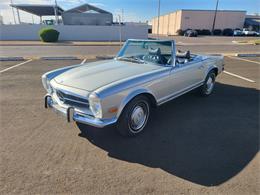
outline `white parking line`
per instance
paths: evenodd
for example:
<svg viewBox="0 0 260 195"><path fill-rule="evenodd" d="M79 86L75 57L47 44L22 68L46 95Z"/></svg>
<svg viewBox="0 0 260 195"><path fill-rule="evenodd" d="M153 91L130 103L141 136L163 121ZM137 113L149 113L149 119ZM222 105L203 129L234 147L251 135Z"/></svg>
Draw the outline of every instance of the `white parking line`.
<svg viewBox="0 0 260 195"><path fill-rule="evenodd" d="M0 71L0 73L2 73L14 68L18 67L22 65L23 65L32 61L32 59L28 60L24 62L20 63L10 67Z"/></svg>
<svg viewBox="0 0 260 195"><path fill-rule="evenodd" d="M87 60L88 59L84 59L81 63L82 64L84 64Z"/></svg>
<svg viewBox="0 0 260 195"><path fill-rule="evenodd" d="M250 60L238 57L234 57L228 56L230 58L244 61L257 64L260 64L260 62Z"/></svg>
<svg viewBox="0 0 260 195"><path fill-rule="evenodd" d="M233 73L226 71L222 71L225 73L229 75L233 76L237 78L239 78L246 81L253 83L254 83L256 82L252 80L241 76L239 75L237 75Z"/></svg>

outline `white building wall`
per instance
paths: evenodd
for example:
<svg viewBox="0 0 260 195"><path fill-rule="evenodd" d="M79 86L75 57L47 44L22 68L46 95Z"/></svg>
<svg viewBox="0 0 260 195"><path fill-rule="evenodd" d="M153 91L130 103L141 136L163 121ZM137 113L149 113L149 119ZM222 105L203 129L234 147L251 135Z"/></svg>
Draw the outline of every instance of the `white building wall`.
<svg viewBox="0 0 260 195"><path fill-rule="evenodd" d="M212 30L213 21L214 17L215 11L209 10L180 10L175 12L164 15L159 17L160 21L159 30L159 34L164 35L176 35L178 29L184 30L191 29L205 29ZM224 11L218 10L216 18L215 29L222 29L229 28L233 29L238 28L242 29L244 24L246 12L244 11L230 11L228 10ZM152 19L152 25L153 33L157 35L158 18L156 17Z"/></svg>
<svg viewBox="0 0 260 195"><path fill-rule="evenodd" d="M62 14L63 24L66 25L111 25L113 21L113 15L111 14L98 13L100 14L92 13L75 13L65 12Z"/></svg>
<svg viewBox="0 0 260 195"><path fill-rule="evenodd" d="M200 11L186 10L182 10L181 20L182 22L181 28L182 30L191 29L206 29L211 30L212 28L214 17L215 12L213 11ZM233 29L238 28L242 29L244 24L246 12L244 11L221 11L221 10L217 12L216 18L215 29L222 29L229 28Z"/></svg>
<svg viewBox="0 0 260 195"><path fill-rule="evenodd" d="M49 26L39 25L28 25L24 24L22 25L0 25L0 40L40 40L38 33L40 29L45 27L49 28L53 28L59 31L60 35L59 40L64 41L118 41L120 36L119 33L121 27L122 36L122 40L126 40L131 38L136 39L148 39L148 25L136 25L114 26L104 26L68 25Z"/></svg>

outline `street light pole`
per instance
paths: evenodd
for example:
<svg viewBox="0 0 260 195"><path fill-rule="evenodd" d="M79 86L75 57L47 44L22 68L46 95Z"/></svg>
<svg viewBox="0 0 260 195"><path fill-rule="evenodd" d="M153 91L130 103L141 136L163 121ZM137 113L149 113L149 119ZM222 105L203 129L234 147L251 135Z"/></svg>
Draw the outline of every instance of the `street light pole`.
<svg viewBox="0 0 260 195"><path fill-rule="evenodd" d="M214 16L212 28L212 35L214 30L215 29L215 25L217 13L218 8L219 0L217 0L216 5Z"/></svg>
<svg viewBox="0 0 260 195"><path fill-rule="evenodd" d="M160 0L158 0L158 17L157 30L157 37L159 40L159 32L160 18Z"/></svg>

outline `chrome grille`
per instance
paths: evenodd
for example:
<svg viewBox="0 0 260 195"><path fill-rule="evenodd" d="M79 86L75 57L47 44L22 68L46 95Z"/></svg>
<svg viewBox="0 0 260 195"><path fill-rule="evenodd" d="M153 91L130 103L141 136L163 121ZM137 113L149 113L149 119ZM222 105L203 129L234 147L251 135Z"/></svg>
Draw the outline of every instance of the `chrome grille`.
<svg viewBox="0 0 260 195"><path fill-rule="evenodd" d="M65 104L72 106L81 108L82 107L89 107L89 103L87 99L81 98L77 96L72 95L64 92L60 90L56 90L57 98L58 96L59 100Z"/></svg>

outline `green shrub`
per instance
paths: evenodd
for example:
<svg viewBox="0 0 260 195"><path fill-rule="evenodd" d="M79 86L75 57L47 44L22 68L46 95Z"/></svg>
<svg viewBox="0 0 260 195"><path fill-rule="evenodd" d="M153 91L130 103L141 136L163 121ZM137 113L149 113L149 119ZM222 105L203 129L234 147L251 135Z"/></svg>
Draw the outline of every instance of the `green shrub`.
<svg viewBox="0 0 260 195"><path fill-rule="evenodd" d="M198 35L202 35L202 30L200 29L194 29L197 31Z"/></svg>
<svg viewBox="0 0 260 195"><path fill-rule="evenodd" d="M204 30L201 30L201 35L211 35L211 34L210 30L206 29L202 29Z"/></svg>
<svg viewBox="0 0 260 195"><path fill-rule="evenodd" d="M213 34L214 35L221 35L222 34L222 30L220 29L214 29Z"/></svg>
<svg viewBox="0 0 260 195"><path fill-rule="evenodd" d="M184 31L181 29L179 29L176 31L177 35L183 36L184 35Z"/></svg>
<svg viewBox="0 0 260 195"><path fill-rule="evenodd" d="M59 37L59 33L60 34L57 30L49 28L44 28L39 31L39 35L42 41L45 42L57 42Z"/></svg>
<svg viewBox="0 0 260 195"><path fill-rule="evenodd" d="M232 36L233 34L233 30L229 28L227 28L223 30L223 35L226 36Z"/></svg>

